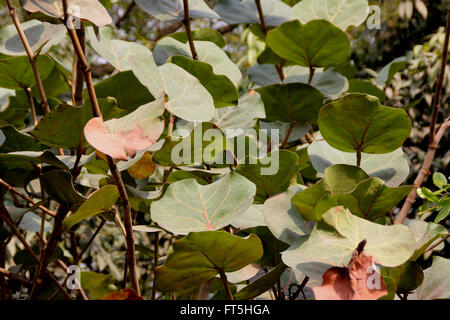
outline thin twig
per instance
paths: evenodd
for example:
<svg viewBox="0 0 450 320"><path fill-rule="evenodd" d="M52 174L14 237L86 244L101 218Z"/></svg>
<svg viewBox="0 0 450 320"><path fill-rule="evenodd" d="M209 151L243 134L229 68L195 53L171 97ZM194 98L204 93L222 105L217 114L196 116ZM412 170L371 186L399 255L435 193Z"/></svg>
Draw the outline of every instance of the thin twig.
<svg viewBox="0 0 450 320"><path fill-rule="evenodd" d="M24 88L24 91L28 101L29 105L31 109L32 116L33 122L34 127L36 128L38 124L37 115L35 106L33 98L31 92L31 88L27 87L29 88Z"/></svg>
<svg viewBox="0 0 450 320"><path fill-rule="evenodd" d="M78 59L76 53L74 56L74 60L76 60L76 77L74 85L75 85L74 92L74 106L81 106L83 103L84 76L83 70L83 66ZM81 20L80 24L80 28L76 30L77 35L79 40L82 51L85 52L85 31L83 22Z"/></svg>
<svg viewBox="0 0 450 320"><path fill-rule="evenodd" d="M261 28L265 36L267 36L267 29L265 20L261 4L261 0L255 0L255 2L257 9L260 21Z"/></svg>
<svg viewBox="0 0 450 320"><path fill-rule="evenodd" d="M434 99L432 117L430 127L430 144L434 143L434 139L436 134L436 128L438 113L440 107L440 103L445 74L447 63L448 52L450 32L450 6L448 9L444 44L442 57L440 74L436 90Z"/></svg>
<svg viewBox="0 0 450 320"><path fill-rule="evenodd" d="M184 18L183 22L185 26L188 40L191 52L194 60L198 60L198 55L196 50L195 47L192 35L191 28L189 12L189 7L188 0L183 0L184 10Z"/></svg>
<svg viewBox="0 0 450 320"><path fill-rule="evenodd" d="M310 279L307 275L294 293L289 299L290 300L296 300L298 296L303 290Z"/></svg>
<svg viewBox="0 0 450 320"><path fill-rule="evenodd" d="M154 256L155 254L154 261L155 261L154 266L154 274L153 285L152 289L151 300L155 300L156 296L156 288L157 276L156 267L158 266L159 262L159 232L156 232L155 235L155 245Z"/></svg>
<svg viewBox="0 0 450 320"><path fill-rule="evenodd" d="M441 63L441 70L434 99L434 105L430 127L430 141L424 162L414 182L414 187L408 196L403 205L397 218L396 223L403 223L409 213L412 206L415 201L417 194L417 188L421 187L422 184L430 173L430 169L435 156L436 151L443 136L450 125L450 118L445 119L436 135L435 133L436 129L437 116L440 105L440 101L447 63L448 51L450 32L450 7L447 13L446 33L445 36L444 46Z"/></svg>
<svg viewBox="0 0 450 320"><path fill-rule="evenodd" d="M406 199L396 219L396 223L403 223L409 213L412 206L415 201L417 194L417 189L421 187L422 183L423 183L430 173L430 169L435 156L436 151L438 147L440 141L449 127L450 127L450 119L447 119L441 126L436 135L434 140L434 144L428 146L428 150L425 157L424 162L414 182L414 187Z"/></svg>
<svg viewBox="0 0 450 320"><path fill-rule="evenodd" d="M77 256L75 260L75 265L78 265L79 261L81 261L81 259L83 255L91 245L95 239L95 238L101 230L106 223L107 221L103 219L100 224L97 228L93 235L91 237L88 242Z"/></svg>
<svg viewBox="0 0 450 320"><path fill-rule="evenodd" d="M442 238L442 239L432 246L428 248L425 252L431 251L437 247L442 243L447 240L450 236L450 234L447 234L446 236Z"/></svg>
<svg viewBox="0 0 450 320"><path fill-rule="evenodd" d="M13 187L0 178L0 185L1 185L6 188L9 192L18 196L23 199L29 203L33 206L36 206L37 204L36 202L32 200L29 196L23 194L18 191ZM41 205L39 205L38 208L46 214L51 216L54 217L56 216L56 213L52 211Z"/></svg>
<svg viewBox="0 0 450 320"><path fill-rule="evenodd" d="M19 281L20 282L26 285L31 286L32 284L32 282L15 274L10 272L7 270L3 268L0 268L0 274L5 276L13 280Z"/></svg>
<svg viewBox="0 0 450 320"><path fill-rule="evenodd" d="M0 217L13 232L33 259L36 263L37 265L41 266L42 262L29 245L16 226L4 213L0 211ZM70 295L67 292L64 288L60 287L58 280L49 272L45 269L44 274L47 274L52 281L53 282L57 285L60 290L66 297L67 298L71 299Z"/></svg>
<svg viewBox="0 0 450 320"><path fill-rule="evenodd" d="M42 81L40 77L39 71L37 63L37 56L33 52L31 48L18 18L14 7L11 0L5 0L9 10L9 13L15 26L22 43L29 59L31 64L35 80L40 97L42 107L45 113L49 113L50 110L45 92Z"/></svg>
<svg viewBox="0 0 450 320"><path fill-rule="evenodd" d="M283 149L286 145L288 142L291 135L296 124L296 122L295 121L291 121L288 131L284 139L283 140L280 148Z"/></svg>

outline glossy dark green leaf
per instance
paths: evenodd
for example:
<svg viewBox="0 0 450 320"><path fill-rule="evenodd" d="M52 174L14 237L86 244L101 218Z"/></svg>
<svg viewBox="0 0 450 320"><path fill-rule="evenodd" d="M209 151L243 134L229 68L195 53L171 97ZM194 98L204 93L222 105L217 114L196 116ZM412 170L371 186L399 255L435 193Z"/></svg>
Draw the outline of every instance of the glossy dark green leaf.
<svg viewBox="0 0 450 320"><path fill-rule="evenodd" d="M292 198L292 202L300 214L307 220L312 221L316 221L320 220L321 216L324 212L317 212L315 209L320 200L325 196L330 195L350 192L362 181L370 177L361 169L355 166L345 165L334 165L326 168L324 178L312 186L295 194Z"/></svg>
<svg viewBox="0 0 450 320"><path fill-rule="evenodd" d="M286 191L290 184L291 180L297 176L298 172L298 156L293 152L285 150L274 151L265 157L258 159L251 155L250 155L240 164L236 167L236 172L247 178L256 185L256 199L262 202L268 198L279 193Z"/></svg>
<svg viewBox="0 0 450 320"><path fill-rule="evenodd" d="M51 198L59 202L68 205L78 204L85 199L80 193L75 190L72 180L72 175L65 171L60 170L56 170L45 173L40 176L40 180L42 184L42 188L48 193Z"/></svg>
<svg viewBox="0 0 450 320"><path fill-rule="evenodd" d="M158 289L164 292L176 292L190 290L213 278L221 272L231 272L236 271L259 259L263 253L261 241L256 235L252 234L248 238L243 238L221 231L207 231L192 233L174 242L170 251L166 262L161 266L156 268L158 277L157 285Z"/></svg>
<svg viewBox="0 0 450 320"><path fill-rule="evenodd" d="M224 39L221 34L217 31L213 29L207 29L199 28L192 31L192 37L194 41L209 41L215 43L218 47L223 48L225 47L226 43ZM168 36L173 38L180 42L187 43L188 38L185 30L180 32L173 33Z"/></svg>
<svg viewBox="0 0 450 320"><path fill-rule="evenodd" d="M381 276L390 278L394 283L394 288L393 292L388 292L389 296L393 297L395 293L403 294L414 290L421 285L424 278L424 274L422 269L418 263L410 260L400 266L391 268L387 268L385 267L381 269Z"/></svg>
<svg viewBox="0 0 450 320"><path fill-rule="evenodd" d="M267 45L279 56L287 60L306 67L329 67L341 64L348 59L350 52L350 42L346 34L341 30L327 21L323 20L313 20L303 25L297 20L287 22L276 28L268 32L266 40Z"/></svg>
<svg viewBox="0 0 450 320"><path fill-rule="evenodd" d="M141 106L154 100L154 98L150 93L146 87L141 84L131 71L123 71L125 72L120 72L106 79L95 84L95 90L98 98L103 98L112 97L116 98L118 107L127 111L130 112ZM85 99L88 100L88 94L86 89L84 95Z"/></svg>
<svg viewBox="0 0 450 320"><path fill-rule="evenodd" d="M349 82L349 87L348 92L351 93L363 93L375 96L379 99L382 104L386 101L386 96L383 90L382 90L378 87L370 82L365 80L355 79L350 79Z"/></svg>
<svg viewBox="0 0 450 320"><path fill-rule="evenodd" d="M411 129L411 121L404 109L382 106L376 97L363 94L349 94L337 101L329 103L320 110L318 122L321 133L327 142L333 147L342 151L349 152L356 152L357 150L367 153L388 153L398 149L409 136ZM395 126L391 125L395 122Z"/></svg>
<svg viewBox="0 0 450 320"><path fill-rule="evenodd" d="M35 82L34 74L27 56L21 56L19 57L13 57L2 59L0 59L0 87L18 90L21 89L34 86ZM41 80L43 80L50 74L54 67L53 61L48 56L42 55L37 58L37 64Z"/></svg>
<svg viewBox="0 0 450 320"><path fill-rule="evenodd" d="M119 193L117 187L114 185L108 185L103 187L92 194L74 213L64 220L64 228L69 231L74 225L82 221L100 213L108 210L112 207L119 197Z"/></svg>
<svg viewBox="0 0 450 320"><path fill-rule="evenodd" d="M0 147L0 152L3 153L13 152L20 151L42 151L42 146L35 141L33 137L27 134L19 132L15 127L11 126L3 126L5 127L0 127L0 129L5 138L4 143Z"/></svg>
<svg viewBox="0 0 450 320"><path fill-rule="evenodd" d="M319 111L322 106L323 96L317 89L309 85L301 83L291 83L287 84L279 84L263 87L258 89L265 106L266 116L267 121L274 121L278 120L286 122L299 122L309 120L313 122L316 122Z"/></svg>

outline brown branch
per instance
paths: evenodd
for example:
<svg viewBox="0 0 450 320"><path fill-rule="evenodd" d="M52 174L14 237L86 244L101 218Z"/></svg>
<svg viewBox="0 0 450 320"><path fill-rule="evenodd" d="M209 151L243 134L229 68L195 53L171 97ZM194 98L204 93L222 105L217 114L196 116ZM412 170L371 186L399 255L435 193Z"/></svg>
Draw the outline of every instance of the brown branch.
<svg viewBox="0 0 450 320"><path fill-rule="evenodd" d="M88 242L77 256L74 263L76 266L80 262L82 257L91 245L95 239L95 238L101 230L106 223L107 222L106 220L102 220L100 224L97 228L93 235L91 237Z"/></svg>
<svg viewBox="0 0 450 320"><path fill-rule="evenodd" d="M442 243L447 240L450 236L450 234L448 234L445 236L439 241L435 244L428 248L425 252L431 251L435 249L437 247Z"/></svg>
<svg viewBox="0 0 450 320"><path fill-rule="evenodd" d="M299 295L305 287L308 282L309 282L310 278L307 276L306 275L302 282L298 287L296 291L294 293L289 299L290 300L296 300Z"/></svg>
<svg viewBox="0 0 450 320"><path fill-rule="evenodd" d="M107 156L107 161L111 172L118 189L124 213L126 234L127 250L126 254L128 266L130 270L130 276L132 285L137 294L140 295L140 290L137 276L135 250L134 237L132 226L132 218L131 209L127 193L121 177L114 160L109 156ZM62 0L64 12L64 20L79 61L82 63L82 68L91 104L94 117L102 117L97 98L92 78L91 69L88 63L77 35L72 25L68 25L70 22L67 11L68 5L68 0Z"/></svg>
<svg viewBox="0 0 450 320"><path fill-rule="evenodd" d="M5 0L9 10L9 13L14 24L26 52L31 64L35 80L40 97L41 101L42 107L45 113L49 113L50 111L44 88L40 76L37 63L37 56L33 52L31 48L18 18L14 7L11 0Z"/></svg>
<svg viewBox="0 0 450 320"><path fill-rule="evenodd" d="M220 277L226 292L227 296L229 300L234 300L234 298L228 283L227 277L224 271L222 270L220 270L219 275L220 273Z"/></svg>
<svg viewBox="0 0 450 320"><path fill-rule="evenodd" d="M261 4L261 0L255 0L255 2L257 9L260 21L261 27L262 30L265 36L267 36L267 29L265 20Z"/></svg>
<svg viewBox="0 0 450 320"><path fill-rule="evenodd" d="M12 222L10 218L3 213L1 209L0 211L0 217L13 232L15 235L19 240L21 242L25 249L30 255L36 263L40 268L42 266L42 262L29 245L14 223ZM61 287L58 281L48 270L44 269L44 270L43 274L48 276L65 296L66 298L71 299L70 295L69 295L65 289ZM35 287L34 285L33 288Z"/></svg>
<svg viewBox="0 0 450 320"><path fill-rule="evenodd" d="M43 278L46 274L48 265L50 262L51 257L64 231L63 222L70 209L65 205L60 205L55 217L52 231L46 244L44 249L40 260L40 264L35 276L33 288L30 295L30 299L34 298L41 288L43 283Z"/></svg>
<svg viewBox="0 0 450 320"><path fill-rule="evenodd" d="M33 206L36 206L37 203L32 200L31 198L26 195L23 194L18 191L13 187L4 181L5 180L0 179L0 185L4 187L10 192L18 196L23 199L29 203ZM56 216L56 213L52 211L41 205L39 205L38 208L46 214L51 216L54 217Z"/></svg>
<svg viewBox="0 0 450 320"><path fill-rule="evenodd" d="M450 126L450 119L447 119L441 126L436 135L434 139L434 143L428 146L428 150L426 154L424 162L414 182L414 187L406 199L402 207L396 220L396 223L403 223L409 213L412 206L415 201L417 194L417 188L420 188L423 183L430 173L430 169L435 156L436 151L438 147L440 141L444 135L446 131Z"/></svg>
<svg viewBox="0 0 450 320"><path fill-rule="evenodd" d="M220 27L214 30L216 31L223 35L224 34L232 31L240 25L238 24L234 24L230 25L227 25Z"/></svg>
<svg viewBox="0 0 450 320"><path fill-rule="evenodd" d="M184 18L183 22L185 26L188 40L191 52L194 60L198 60L198 56L194 43L192 36L190 20L189 11L189 7L188 0L183 0L184 10Z"/></svg>
<svg viewBox="0 0 450 320"><path fill-rule="evenodd" d="M3 268L0 268L0 274L9 278L13 280L19 281L20 282L25 285L30 286L32 285L32 282L15 274L10 272L7 270Z"/></svg>
<svg viewBox="0 0 450 320"><path fill-rule="evenodd" d="M435 93L431 123L430 124L430 141L424 162L414 182L414 188L408 196L404 203L396 220L396 223L403 223L409 213L412 206L415 201L417 194L417 188L421 187L422 184L430 173L430 169L435 156L436 151L443 136L450 125L450 119L448 118L444 121L436 135L436 130L437 116L440 105L440 102L447 63L448 51L450 32L450 7L447 13L447 18L445 38L441 64L441 69L439 78Z"/></svg>
<svg viewBox="0 0 450 320"><path fill-rule="evenodd" d="M285 147L288 142L291 135L296 124L296 122L295 121L291 121L290 124L288 131L282 142L280 149L281 147L281 149Z"/></svg>
<svg viewBox="0 0 450 320"><path fill-rule="evenodd" d="M151 300L155 300L156 296L156 286L157 276L156 267L158 266L159 262L159 232L156 232L155 235L155 248L154 252L155 258L154 257L155 262L154 267L154 276L152 290L151 296Z"/></svg>
<svg viewBox="0 0 450 320"><path fill-rule="evenodd" d="M76 59L76 79L74 85L75 85L74 92L74 102L75 106L79 106L83 104L83 97L84 81L83 66L78 59L76 53L73 58ZM82 48L83 54L85 51L85 31L83 22L81 20L81 25L79 29L76 30L77 35L80 42L81 50Z"/></svg>
<svg viewBox="0 0 450 320"><path fill-rule="evenodd" d="M110 170L118 188L121 201L124 213L124 223L126 232L127 254L127 260L130 276L131 283L133 288L139 296L140 294L139 282L137 276L135 249L133 227L131 209L127 193L121 177L119 172L115 164L113 159L111 157L107 157L108 162Z"/></svg>
<svg viewBox="0 0 450 320"><path fill-rule="evenodd" d="M450 32L450 6L447 13L447 19L444 45L441 63L441 67L440 74L436 90L434 99L432 117L430 127L430 144L433 144L436 133L436 128L438 113L440 106L440 102L444 80L447 63L448 52Z"/></svg>

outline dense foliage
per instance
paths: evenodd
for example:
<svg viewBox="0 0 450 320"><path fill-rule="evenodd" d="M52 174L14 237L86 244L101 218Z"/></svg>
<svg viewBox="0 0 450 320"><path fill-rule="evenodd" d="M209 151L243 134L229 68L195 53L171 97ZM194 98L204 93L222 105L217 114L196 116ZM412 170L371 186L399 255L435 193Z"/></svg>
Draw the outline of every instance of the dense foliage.
<svg viewBox="0 0 450 320"><path fill-rule="evenodd" d="M0 299L97 299L118 300L167 299L340 299L450 299L448 233L450 208L447 166L450 158L447 140L450 72L447 72L450 25L450 4L446 0L430 3L420 0L389 1L343 0L135 0L131 1L91 0L5 0L0 8L0 224Z"/></svg>

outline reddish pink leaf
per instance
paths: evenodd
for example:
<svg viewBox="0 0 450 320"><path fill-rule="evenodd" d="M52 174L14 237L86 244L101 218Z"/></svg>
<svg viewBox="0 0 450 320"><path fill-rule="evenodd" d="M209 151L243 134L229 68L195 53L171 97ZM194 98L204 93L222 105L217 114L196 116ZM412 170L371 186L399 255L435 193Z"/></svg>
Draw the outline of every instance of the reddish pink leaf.
<svg viewBox="0 0 450 320"><path fill-rule="evenodd" d="M149 137L144 135L143 131L140 125L136 125L134 129L128 132L109 133L101 117L95 117L87 123L84 129L85 136L88 142L96 149L101 152L110 156L114 159L121 160L127 160L127 154L132 157L134 157L137 151L147 148L154 144L155 141Z"/></svg>
<svg viewBox="0 0 450 320"><path fill-rule="evenodd" d="M370 268L373 264L373 257L364 255L363 253L359 254L355 251L353 255L352 259L347 267L333 267L327 270L323 275L323 279L322 286L313 288L314 294L317 300L375 300L387 294L387 292L384 281L380 274L374 268Z"/></svg>

